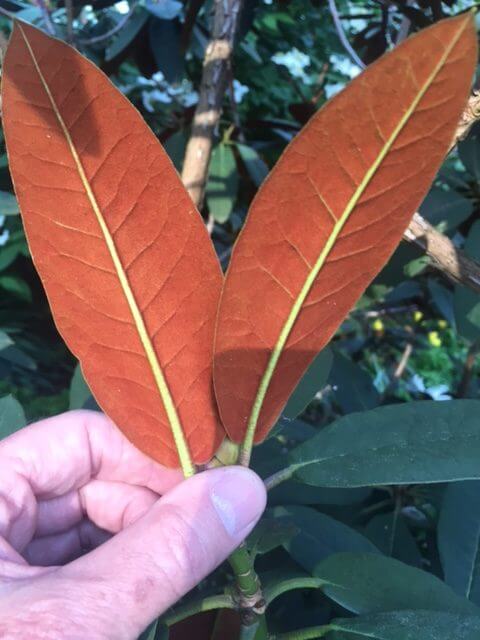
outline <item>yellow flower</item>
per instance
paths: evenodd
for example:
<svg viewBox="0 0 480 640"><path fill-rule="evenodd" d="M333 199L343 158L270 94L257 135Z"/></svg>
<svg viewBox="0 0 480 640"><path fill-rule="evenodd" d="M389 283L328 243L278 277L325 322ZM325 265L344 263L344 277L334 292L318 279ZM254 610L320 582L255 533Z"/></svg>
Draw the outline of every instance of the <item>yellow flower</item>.
<svg viewBox="0 0 480 640"><path fill-rule="evenodd" d="M423 318L423 314L422 312L417 310L417 311L414 312L414 318L415 322L420 322Z"/></svg>
<svg viewBox="0 0 480 640"><path fill-rule="evenodd" d="M442 341L437 331L432 331L428 333L428 339L430 343L433 347L439 347L442 345Z"/></svg>
<svg viewBox="0 0 480 640"><path fill-rule="evenodd" d="M384 325L381 319L379 318L378 318L372 323L372 327L374 331L379 332L383 332L384 330Z"/></svg>
<svg viewBox="0 0 480 640"><path fill-rule="evenodd" d="M439 328L443 329L447 328L448 324L446 320L442 319L441 319L439 320L438 320L437 324Z"/></svg>

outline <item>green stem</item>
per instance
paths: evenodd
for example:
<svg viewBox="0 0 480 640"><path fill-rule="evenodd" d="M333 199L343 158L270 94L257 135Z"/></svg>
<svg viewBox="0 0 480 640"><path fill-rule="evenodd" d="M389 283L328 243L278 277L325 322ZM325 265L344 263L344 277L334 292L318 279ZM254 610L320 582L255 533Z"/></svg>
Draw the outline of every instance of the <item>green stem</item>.
<svg viewBox="0 0 480 640"><path fill-rule="evenodd" d="M270 640L314 640L325 637L328 633L335 629L330 625L321 626L303 629L279 635L271 636Z"/></svg>
<svg viewBox="0 0 480 640"><path fill-rule="evenodd" d="M244 542L229 556L229 561L235 576L236 583L240 596L246 599L251 599L257 595L261 598L260 585L258 577L254 569L252 560Z"/></svg>
<svg viewBox="0 0 480 640"><path fill-rule="evenodd" d="M236 606L231 596L227 595L218 595L209 597L208 597L196 602L190 603L178 608L163 618L163 622L168 626L171 626L198 613L218 609L234 609Z"/></svg>
<svg viewBox="0 0 480 640"><path fill-rule="evenodd" d="M305 576L307 577L298 577L281 581L275 584L270 587L266 587L264 591L264 595L267 606L278 597L283 594L293 590L306 589L319 589L328 584L325 580L318 578Z"/></svg>
<svg viewBox="0 0 480 640"><path fill-rule="evenodd" d="M255 640L259 626L260 622L259 619L252 624L243 624L240 631L239 640Z"/></svg>
<svg viewBox="0 0 480 640"><path fill-rule="evenodd" d="M236 598L242 621L239 640L253 640L257 637L257 632L264 616L265 604L261 588L259 579L255 571L252 558L244 542L229 556L229 562L234 572L237 591Z"/></svg>
<svg viewBox="0 0 480 640"><path fill-rule="evenodd" d="M264 483L267 490L268 491L274 488L284 482L292 478L295 472L301 465L292 465L275 473L271 476L265 479Z"/></svg>

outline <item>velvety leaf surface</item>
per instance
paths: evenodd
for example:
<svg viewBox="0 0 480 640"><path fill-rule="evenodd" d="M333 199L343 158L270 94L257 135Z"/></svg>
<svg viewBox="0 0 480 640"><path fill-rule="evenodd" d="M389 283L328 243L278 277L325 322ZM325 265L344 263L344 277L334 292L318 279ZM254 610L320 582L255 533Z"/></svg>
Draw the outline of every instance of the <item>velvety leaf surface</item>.
<svg viewBox="0 0 480 640"><path fill-rule="evenodd" d="M471 16L465 15L439 23L402 43L398 48L375 63L316 114L287 149L257 195L233 254L222 296L217 324L214 377L221 417L230 437L237 442L256 433L255 442L262 441L277 418L283 405L311 360L326 344L351 307L391 255L411 217L424 196L450 144L459 117L466 100L476 60L476 38Z"/></svg>
<svg viewBox="0 0 480 640"><path fill-rule="evenodd" d="M323 590L326 595L348 610L355 613L371 613L401 609L411 609L438 610L476 615L480 610L465 598L458 597L445 583L433 575L393 559L377 554L339 553L328 558L316 567L314 575L326 582Z"/></svg>
<svg viewBox="0 0 480 640"><path fill-rule="evenodd" d="M293 450L291 457L296 476L308 484L344 488L377 485L431 483L480 478L480 429L479 425L480 401L472 400L454 400L446 402L421 401L383 407L342 417Z"/></svg>
<svg viewBox="0 0 480 640"><path fill-rule="evenodd" d="M58 328L68 345L81 362L84 375L100 405L136 446L169 467L179 463L172 428L181 449L184 431L193 460L203 463L211 457L221 438L213 400L211 363L214 322L222 275L204 225L165 152L137 112L98 69L70 47L25 24L16 23L3 70L3 119L10 165L31 251L49 299Z"/></svg>

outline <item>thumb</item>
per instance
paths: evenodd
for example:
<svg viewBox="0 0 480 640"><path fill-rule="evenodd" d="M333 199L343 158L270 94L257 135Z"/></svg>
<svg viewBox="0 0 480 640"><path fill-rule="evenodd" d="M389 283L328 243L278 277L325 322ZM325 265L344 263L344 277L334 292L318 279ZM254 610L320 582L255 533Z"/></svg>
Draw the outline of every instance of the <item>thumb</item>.
<svg viewBox="0 0 480 640"><path fill-rule="evenodd" d="M265 488L260 478L249 469L238 467L230 467L209 471L196 475L177 486L155 504L146 515L96 550L59 570L78 593L74 596L84 604L84 615L94 624L105 624L105 636L100 628L92 637L109 638L134 638L156 617L167 609L224 561L249 533L260 517L266 505Z"/></svg>

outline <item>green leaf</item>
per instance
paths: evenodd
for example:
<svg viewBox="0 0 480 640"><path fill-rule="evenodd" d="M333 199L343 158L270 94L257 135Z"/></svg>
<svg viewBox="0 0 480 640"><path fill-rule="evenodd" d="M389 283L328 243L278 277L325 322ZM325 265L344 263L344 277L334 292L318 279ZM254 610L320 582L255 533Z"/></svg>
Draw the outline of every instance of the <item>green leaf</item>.
<svg viewBox="0 0 480 640"><path fill-rule="evenodd" d="M349 505L358 504L367 499L371 492L370 488L341 489L318 487L309 485L296 481L288 481L281 484L269 492L269 505L273 506L282 505Z"/></svg>
<svg viewBox="0 0 480 640"><path fill-rule="evenodd" d="M458 613L475 614L479 612L476 606L464 598L457 596L450 587L433 575L388 557L378 554L339 553L326 559L315 568L314 575L326 582L322 590L327 596L346 609L356 614L390 611L397 609L412 609L439 610Z"/></svg>
<svg viewBox="0 0 480 640"><path fill-rule="evenodd" d="M434 305L441 314L454 329L456 329L456 322L454 310L454 304L453 295L451 291L433 279L428 279L428 288Z"/></svg>
<svg viewBox="0 0 480 640"><path fill-rule="evenodd" d="M404 275L412 278L421 274L429 265L431 261L428 256L422 256L409 262L404 266Z"/></svg>
<svg viewBox="0 0 480 640"><path fill-rule="evenodd" d="M420 213L424 217L434 226L439 226L442 232L448 231L456 228L470 216L473 210L473 202L456 192L438 187L433 187L427 195L420 208Z"/></svg>
<svg viewBox="0 0 480 640"><path fill-rule="evenodd" d="M14 365L34 372L37 368L37 363L29 356L19 349L14 345L10 345L3 349L0 353L0 359L5 360Z"/></svg>
<svg viewBox="0 0 480 640"><path fill-rule="evenodd" d="M1 331L0 332L0 351L14 344L10 337L5 332Z"/></svg>
<svg viewBox="0 0 480 640"><path fill-rule="evenodd" d="M480 298L478 294L459 284L455 289L454 300L454 305L457 328L461 335L472 342L480 338ZM477 220L472 226L464 246L465 253L470 257L476 260L480 260L480 221Z"/></svg>
<svg viewBox="0 0 480 640"><path fill-rule="evenodd" d="M23 255L28 254L27 246L22 232L19 232L12 234L5 245L0 247L0 271L4 270L14 262L18 255Z"/></svg>
<svg viewBox="0 0 480 640"><path fill-rule="evenodd" d="M32 294L30 288L26 282L22 279L16 276L4 275L6 276L0 276L0 289L3 289L8 292L13 294L24 301L28 302L32 302Z"/></svg>
<svg viewBox="0 0 480 640"><path fill-rule="evenodd" d="M422 558L414 538L412 534L407 526L401 513L396 514L391 512L377 515L370 520L364 531L365 535L386 555L391 556L408 564L419 567L422 566Z"/></svg>
<svg viewBox="0 0 480 640"><path fill-rule="evenodd" d="M147 629L139 636L138 640L169 640L169 628L159 619L157 619L147 627Z"/></svg>
<svg viewBox="0 0 480 640"><path fill-rule="evenodd" d="M110 61L118 55L133 41L147 21L149 17L149 13L142 8L138 8L130 18L128 21L126 26L120 30L119 34L115 39L112 44L107 47L105 53L105 60Z"/></svg>
<svg viewBox="0 0 480 640"><path fill-rule="evenodd" d="M187 137L184 130L180 128L180 130L171 135L163 144L165 150L168 154L176 169L180 172L184 158L187 142Z"/></svg>
<svg viewBox="0 0 480 640"><path fill-rule="evenodd" d="M320 562L331 555L343 551L379 553L378 549L365 537L361 533L334 519L311 508L303 506L276 507L273 512L277 518L286 518L298 528L298 533L289 541L284 546L294 560L307 571L313 573Z"/></svg>
<svg viewBox="0 0 480 640"><path fill-rule="evenodd" d="M149 22L149 40L150 48L158 68L164 75L167 82L174 83L180 82L184 76L184 55L181 49L181 38L182 26L179 20L166 20L158 18L152 16Z"/></svg>
<svg viewBox="0 0 480 640"><path fill-rule="evenodd" d="M6 216L15 215L19 213L19 209L17 201L15 196L11 193L3 191L0 191L0 216Z"/></svg>
<svg viewBox="0 0 480 640"><path fill-rule="evenodd" d="M457 594L464 596L480 606L480 481L454 483L448 486L445 493L442 505L438 527L438 545L446 582L454 589Z"/></svg>
<svg viewBox="0 0 480 640"><path fill-rule="evenodd" d="M70 410L74 410L83 408L88 400L91 396L91 392L84 378L79 364L77 364L71 381L69 393L69 406Z"/></svg>
<svg viewBox="0 0 480 640"><path fill-rule="evenodd" d="M209 177L206 190L206 198L210 212L216 221L220 223L226 222L232 213L236 201L238 186L238 177L235 159L231 146L226 144L220 143L213 151L209 169Z"/></svg>
<svg viewBox="0 0 480 640"><path fill-rule="evenodd" d="M283 415L289 419L294 419L303 411L313 398L317 392L325 386L332 366L333 356L331 349L327 347L318 354L303 376L290 397L283 411Z"/></svg>
<svg viewBox="0 0 480 640"><path fill-rule="evenodd" d="M236 147L240 155L242 161L251 179L256 186L259 187L269 173L269 169L265 162L261 158L255 149L247 145L239 143L236 143Z"/></svg>
<svg viewBox="0 0 480 640"><path fill-rule="evenodd" d="M178 16L182 9L182 3L177 0L145 0L145 8L153 15L163 20L172 20Z"/></svg>
<svg viewBox="0 0 480 640"><path fill-rule="evenodd" d="M294 570L276 570L266 573L262 573L260 577L261 579L263 594L268 605L278 597L284 593L301 589L316 589L320 588L324 585L323 581L308 574L302 571Z"/></svg>
<svg viewBox="0 0 480 640"><path fill-rule="evenodd" d="M479 138L480 130L479 126L474 126L465 140L458 143L458 150L459 156L463 164L472 177L479 181L480 181L480 142Z"/></svg>
<svg viewBox="0 0 480 640"><path fill-rule="evenodd" d="M299 531L294 523L282 521L277 518L273 518L263 517L248 538L247 544L253 557L267 553L289 542Z"/></svg>
<svg viewBox="0 0 480 640"><path fill-rule="evenodd" d="M378 405L380 401L380 397L374 385L371 377L365 369L355 363L349 358L338 351L334 350L334 357L333 364L329 379L330 384L334 387L335 398L342 409L346 413L368 409L372 409Z"/></svg>
<svg viewBox="0 0 480 640"><path fill-rule="evenodd" d="M400 283L385 296L385 302L389 305L394 305L417 296L421 296L422 290L418 282L410 280L411 281L405 281Z"/></svg>
<svg viewBox="0 0 480 640"><path fill-rule="evenodd" d="M327 640L354 640L354 638L367 638L377 640L478 640L480 636L480 616L466 615L438 611L404 610L359 617L350 619L334 620L328 627L337 631L327 636Z"/></svg>
<svg viewBox="0 0 480 640"><path fill-rule="evenodd" d="M480 400L453 400L444 402L420 401L381 407L365 412L345 416L323 429L313 438L304 442L291 452L292 470L302 481L313 485L344 488L377 485L431 483L480 478L480 425L478 417L480 413Z"/></svg>
<svg viewBox="0 0 480 640"><path fill-rule="evenodd" d="M26 425L26 419L21 405L10 395L0 399L0 440L10 435Z"/></svg>
<svg viewBox="0 0 480 640"><path fill-rule="evenodd" d="M93 395L84 378L79 364L77 364L71 381L69 393L69 410L86 409L96 411L101 411Z"/></svg>

